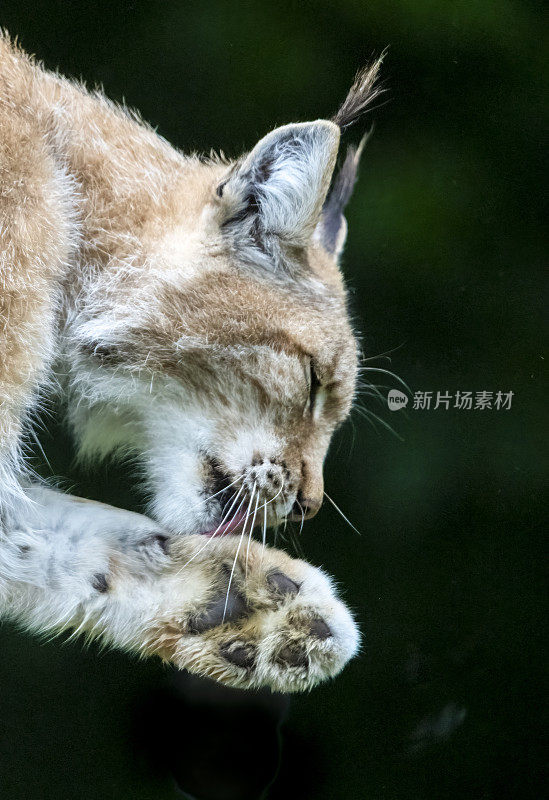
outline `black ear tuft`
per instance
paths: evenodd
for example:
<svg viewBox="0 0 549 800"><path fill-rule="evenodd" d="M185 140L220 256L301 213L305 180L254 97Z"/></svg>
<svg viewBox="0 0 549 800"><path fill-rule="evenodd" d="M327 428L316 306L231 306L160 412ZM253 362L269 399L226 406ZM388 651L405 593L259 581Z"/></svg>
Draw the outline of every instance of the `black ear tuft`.
<svg viewBox="0 0 549 800"><path fill-rule="evenodd" d="M358 72L344 102L332 120L342 130L353 124L364 112L368 110L374 100L382 94L385 90L376 83L379 71L385 55L385 50L378 59Z"/></svg>

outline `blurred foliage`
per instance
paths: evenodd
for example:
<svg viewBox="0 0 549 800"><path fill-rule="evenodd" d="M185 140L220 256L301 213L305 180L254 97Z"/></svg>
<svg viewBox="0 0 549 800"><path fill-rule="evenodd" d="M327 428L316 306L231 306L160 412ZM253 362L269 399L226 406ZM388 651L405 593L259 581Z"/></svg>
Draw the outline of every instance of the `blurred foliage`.
<svg viewBox="0 0 549 800"><path fill-rule="evenodd" d="M281 771L268 797L384 800L540 798L537 781L541 755L541 636L546 617L541 607L543 418L542 367L542 131L546 130L542 4L533 0L455 0L227 2L73 2L3 0L0 21L49 66L103 85L108 95L136 107L172 142L185 151L219 149L236 156L276 124L332 115L359 66L388 46L383 76L388 92L370 116L376 127L363 158L361 177L348 213L350 236L344 261L354 315L367 358L397 347L390 359L364 363L397 372L414 390L514 390L511 411L415 411L393 414L367 397L364 404L396 428L403 441L356 415L337 436L326 466L327 490L363 533L359 538L328 505L303 531L306 556L336 575L365 632L363 652L334 683L294 700L284 731ZM131 717L138 699L169 678L156 664L136 664L122 656L83 652L79 646L42 645L4 629L0 703L0 781L10 798L175 798L169 777L153 774L131 746ZM74 477L68 444L57 430L43 439L56 472L71 473L79 492L121 505L137 503L125 475L110 469ZM397 385L383 373L364 372L372 383ZM351 129L350 142L362 133Z"/></svg>

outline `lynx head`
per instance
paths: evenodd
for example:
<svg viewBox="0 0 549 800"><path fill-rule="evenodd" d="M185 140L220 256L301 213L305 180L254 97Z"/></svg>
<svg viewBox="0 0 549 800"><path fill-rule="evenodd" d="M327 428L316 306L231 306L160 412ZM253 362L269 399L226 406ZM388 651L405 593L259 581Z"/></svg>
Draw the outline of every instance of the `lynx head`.
<svg viewBox="0 0 549 800"><path fill-rule="evenodd" d="M194 161L169 203L170 211L161 224L149 226L155 267L135 284L120 307L88 349L89 356L100 363L94 386L110 386L110 407L117 380L132 373L131 409L118 388L116 420L107 416L104 405L96 402L80 426L85 449L95 414L95 447L105 450L127 441L144 455L154 514L162 523L181 533L223 534L275 523L290 515L300 520L315 514L323 499L323 464L332 434L349 413L353 401L357 371L357 344L348 316L345 288L337 263L347 235L343 212L355 182L360 150L351 148L334 178L341 130L355 119L379 92L374 86L379 63L361 72L335 119L280 126L259 141L252 151L234 163Z"/></svg>

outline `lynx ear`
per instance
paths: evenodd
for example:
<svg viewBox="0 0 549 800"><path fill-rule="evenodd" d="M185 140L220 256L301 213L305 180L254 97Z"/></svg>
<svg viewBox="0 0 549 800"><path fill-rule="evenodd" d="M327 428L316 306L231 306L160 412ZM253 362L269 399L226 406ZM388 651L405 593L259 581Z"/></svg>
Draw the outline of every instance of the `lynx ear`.
<svg viewBox="0 0 549 800"><path fill-rule="evenodd" d="M276 129L263 138L243 160L237 164L228 177L217 189L224 214L223 226L232 228L235 233L253 237L257 241L274 234L292 245L305 245L311 236L319 219L334 168L339 144L340 131L337 125L324 119L315 122L291 124Z"/></svg>
<svg viewBox="0 0 549 800"><path fill-rule="evenodd" d="M320 220L315 231L315 238L320 241L325 249L337 258L341 253L345 243L347 232L347 223L343 213L346 206L350 199L356 182L359 163L363 148L371 132L371 130L361 141L358 147L352 146L348 147L346 158L334 179L330 193L324 204Z"/></svg>

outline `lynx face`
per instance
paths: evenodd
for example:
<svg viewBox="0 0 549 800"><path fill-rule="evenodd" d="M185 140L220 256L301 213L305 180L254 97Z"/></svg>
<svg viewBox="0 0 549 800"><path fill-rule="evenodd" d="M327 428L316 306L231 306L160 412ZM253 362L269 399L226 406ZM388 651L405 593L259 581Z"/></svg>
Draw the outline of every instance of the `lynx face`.
<svg viewBox="0 0 549 800"><path fill-rule="evenodd" d="M234 271L210 274L207 286L200 286L201 303L195 310L201 321L189 331L191 310L183 315L186 331L178 340L181 359L169 381L173 398L165 423L156 423L157 430L167 427L161 447L173 466L160 468L162 475L173 474L175 481L170 483L169 498L158 483L155 487L156 513L164 522L182 529L182 509L190 530L213 533L239 530L248 512L256 514L256 524L273 524L287 515L312 516L320 506L323 495L322 467L332 432L348 413L353 398L356 366L356 346L349 327L340 321L330 298L312 297L317 307L307 308L297 288L293 298L286 292L238 274Z"/></svg>
<svg viewBox="0 0 549 800"><path fill-rule="evenodd" d="M273 525L289 515L298 520L315 515L323 499L323 464L333 431L348 415L355 391L357 347L347 314L345 291L337 263L347 232L342 213L355 181L359 153L352 147L329 192L339 146L340 127L333 122L322 120L285 126L270 133L246 156L233 164L189 160L186 173L166 200L171 214L149 227L141 241L143 265L119 270L115 292L112 273L103 289L97 279L87 305L94 313L77 316L70 338L80 344L71 359L77 366L72 378L76 402L70 415L84 452L137 449L144 457L153 513L160 522L178 532L217 535ZM100 293L116 298L105 306Z"/></svg>

